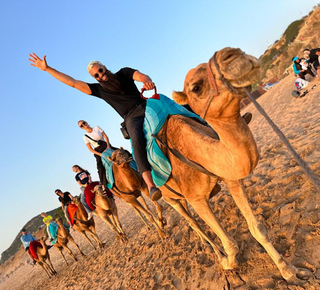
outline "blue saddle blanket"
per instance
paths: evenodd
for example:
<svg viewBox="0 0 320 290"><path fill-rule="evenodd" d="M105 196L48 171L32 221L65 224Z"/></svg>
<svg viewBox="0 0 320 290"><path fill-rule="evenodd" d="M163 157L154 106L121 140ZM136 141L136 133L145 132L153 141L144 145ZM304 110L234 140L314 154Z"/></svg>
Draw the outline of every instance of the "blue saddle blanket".
<svg viewBox="0 0 320 290"><path fill-rule="evenodd" d="M105 149L107 150L102 153L101 159L106 172L107 186L110 190L113 187L114 183L114 178L113 174L112 167L113 162L108 160L108 157L112 157L111 156L114 150L112 149ZM130 163L130 165L134 170L138 171L138 168L136 163L133 159Z"/></svg>
<svg viewBox="0 0 320 290"><path fill-rule="evenodd" d="M159 94L161 100L155 99L147 99L147 103L145 113L144 125L143 128L146 140L146 147L148 160L152 168L151 172L153 180L158 187L164 185L167 181L171 173L172 168L169 161L159 147L155 139L151 134L157 135L164 124L169 115L181 115L194 118L201 119L198 115L194 114L164 95Z"/></svg>
<svg viewBox="0 0 320 290"><path fill-rule="evenodd" d="M54 240L50 242L53 244L55 244L57 241L57 236L58 224L54 222L51 222L48 227L49 233L50 231L51 236L53 239Z"/></svg>

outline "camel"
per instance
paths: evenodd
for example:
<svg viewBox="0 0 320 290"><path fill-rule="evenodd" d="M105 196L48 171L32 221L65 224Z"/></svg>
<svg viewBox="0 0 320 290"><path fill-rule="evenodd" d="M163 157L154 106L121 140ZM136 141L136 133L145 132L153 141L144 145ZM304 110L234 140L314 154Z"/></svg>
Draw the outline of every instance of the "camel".
<svg viewBox="0 0 320 290"><path fill-rule="evenodd" d="M165 235L164 233L155 220L146 203L141 193L142 192L150 198L150 195L147 186L143 180L141 175L130 166L130 162L132 158L131 154L126 150L122 148L116 150L112 153L111 157L108 157L108 160L113 162L112 165L112 169L114 177L115 184L111 190L113 194L120 198L130 205L136 213L142 220L149 230L149 226L145 218L147 218L150 223L154 225L161 239L163 239ZM164 223L162 216L162 206L159 210L160 205L157 203L155 203L161 214L160 221L162 226ZM124 152L125 157L121 156Z"/></svg>
<svg viewBox="0 0 320 290"><path fill-rule="evenodd" d="M123 232L122 226L119 220L117 208L114 199L109 197L105 194L103 193L103 189L101 185L95 185L93 191L95 194L94 201L95 208L94 213L102 219L117 235L121 242L126 242L128 239L127 235Z"/></svg>
<svg viewBox="0 0 320 290"><path fill-rule="evenodd" d="M210 193L214 190L218 180L222 180L227 186L231 195L247 222L252 235L265 249L278 268L283 278L291 283L300 283L302 279L308 279L310 273L305 269L299 269L284 260L271 243L263 224L257 220L253 213L246 196L242 179L252 172L258 162L258 152L256 144L250 129L240 115L240 101L244 96L244 90L258 79L259 73L259 64L257 59L244 53L240 49L224 48L216 53L207 64L201 64L188 72L185 80L183 92L173 92L173 98L177 103L190 106L194 112L206 120L216 133L192 119L179 115L174 115L169 118L166 125L160 131L157 137L167 143L168 147L173 148L208 171L210 175L199 172L183 163L170 152L168 148L158 143L161 149L166 155L171 163L172 171L166 184L171 190L164 186L161 186L164 201L168 203L182 215L201 238L210 243L219 259L221 266L225 269L234 269L238 264L236 257L239 249L237 244L219 224L209 204ZM190 215L184 204L185 198L197 213L220 239L223 247L223 251L204 233Z"/></svg>
<svg viewBox="0 0 320 290"><path fill-rule="evenodd" d="M57 235L57 240L55 244L54 245L59 251L67 266L68 266L68 263L62 251L64 248L70 256L74 261L77 261L77 259L67 245L69 241L73 243L75 245L82 256L86 255L81 251L79 247L69 232L65 227L61 218L58 218L55 220L59 227L58 226Z"/></svg>
<svg viewBox="0 0 320 290"><path fill-rule="evenodd" d="M37 247L36 251L38 258L36 259L35 260L40 267L46 272L49 278L53 277L52 276L57 274L51 262L50 257L48 250L48 248L45 242L45 238L40 238L39 241L42 247ZM47 263L46 261L47 259Z"/></svg>
<svg viewBox="0 0 320 290"><path fill-rule="evenodd" d="M78 196L75 196L73 199L72 203L73 203L77 206L77 210L74 217L74 222L73 229L76 230L82 234L88 242L92 245L95 250L96 248L92 242L87 235L86 232L90 233L89 234L95 241L101 249L103 245L98 236L95 229L95 223L93 218L92 217L89 221L88 219L88 215L81 202Z"/></svg>

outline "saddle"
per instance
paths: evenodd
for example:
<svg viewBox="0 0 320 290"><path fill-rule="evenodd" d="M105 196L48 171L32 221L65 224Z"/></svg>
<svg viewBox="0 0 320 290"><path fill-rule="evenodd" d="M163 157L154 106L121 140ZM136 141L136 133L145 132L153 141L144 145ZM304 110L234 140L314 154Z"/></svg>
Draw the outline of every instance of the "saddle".
<svg viewBox="0 0 320 290"><path fill-rule="evenodd" d="M85 197L85 199L86 203L91 210L93 210L95 209L95 205L93 205L92 200L94 200L95 196L95 193L93 191L95 186L100 184L98 183L100 182L93 182L89 184L85 187L84 193Z"/></svg>
<svg viewBox="0 0 320 290"><path fill-rule="evenodd" d="M30 252L34 259L38 259L37 253L37 249L38 247L42 248L42 246L40 242L36 241L31 241L29 245L29 252Z"/></svg>
<svg viewBox="0 0 320 290"><path fill-rule="evenodd" d="M199 116L183 107L167 97L165 95L159 94L159 99L151 98L147 99L143 129L146 140L146 145L147 155L148 161L151 166L151 172L153 180L158 187L164 185L167 181L171 173L172 169L169 161L158 145L156 141L156 137L157 135L171 115L180 115L200 120L201 123L204 122Z"/></svg>
<svg viewBox="0 0 320 290"><path fill-rule="evenodd" d="M76 211L78 207L74 204L70 203L68 205L68 214L70 218L71 223L73 226L74 222L74 218Z"/></svg>

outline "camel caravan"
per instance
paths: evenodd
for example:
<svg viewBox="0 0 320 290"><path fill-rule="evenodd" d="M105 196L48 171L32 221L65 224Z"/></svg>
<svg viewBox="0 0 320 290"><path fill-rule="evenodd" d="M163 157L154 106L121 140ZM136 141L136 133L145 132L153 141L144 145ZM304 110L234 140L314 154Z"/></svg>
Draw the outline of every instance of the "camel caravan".
<svg viewBox="0 0 320 290"><path fill-rule="evenodd" d="M245 119L240 116L240 102L245 96L245 91L259 79L260 67L257 59L244 53L240 50L228 47L216 52L209 61L190 70L185 78L183 91L173 93L173 101L165 96L157 93L147 101L145 124L149 124L151 114L148 108L161 103L167 115L155 130L152 124L146 134L148 152L160 149L162 158L167 162L163 169L161 162L151 162L152 172L156 175L156 170L168 171L165 177L161 176L156 183L162 193L162 199L184 217L203 243L210 244L221 267L226 270L235 269L238 265L239 245L220 224L210 206L209 201L212 196L217 194L221 188L218 182L225 183L235 203L247 222L250 232L266 251L279 270L283 278L290 283L299 284L311 277L311 273L305 269L297 268L283 259L272 244L264 226L255 216L247 199L245 187L242 180L254 170L259 160L257 145ZM126 150L122 148L113 151L108 155L102 152L102 159L108 177L110 171L114 180L108 180L110 191L129 205L142 220L147 227L155 229L163 242L166 236L166 221L162 214L162 207L157 201L153 201L157 211L157 218L150 210L143 196L151 200L148 188L140 173L132 166L133 156ZM119 220L115 199L105 195L100 183L92 183L86 189L87 194L92 195L91 204L94 214L102 219L116 235L125 247L129 238ZM71 218L73 229L79 231L92 246L101 249L104 245L96 234L94 219L89 217L78 197L74 197L70 205L74 210ZM84 255L59 218L55 246L60 252L67 265L68 264L62 252L63 248L74 261L78 261L67 245L69 241L77 247L79 254ZM49 277L55 273L43 240L38 255L39 263L47 273ZM219 239L214 240L204 232L190 213L187 205L191 206L199 216ZM94 240L95 244L88 238L87 234ZM186 109L187 104L193 112ZM46 258L50 265L44 262Z"/></svg>

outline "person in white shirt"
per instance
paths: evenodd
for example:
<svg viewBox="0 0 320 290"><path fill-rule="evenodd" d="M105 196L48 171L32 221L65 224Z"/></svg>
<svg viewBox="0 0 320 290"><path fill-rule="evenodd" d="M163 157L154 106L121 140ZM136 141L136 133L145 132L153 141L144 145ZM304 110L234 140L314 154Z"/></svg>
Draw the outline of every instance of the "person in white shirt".
<svg viewBox="0 0 320 290"><path fill-rule="evenodd" d="M108 137L105 133L100 127L96 126L92 128L85 120L78 121L78 126L86 131L86 133L83 137L85 143L89 151L93 153L96 159L97 164L97 168L100 182L105 191L107 183L105 169L102 163L101 157L101 153L108 149L117 149L111 146Z"/></svg>

